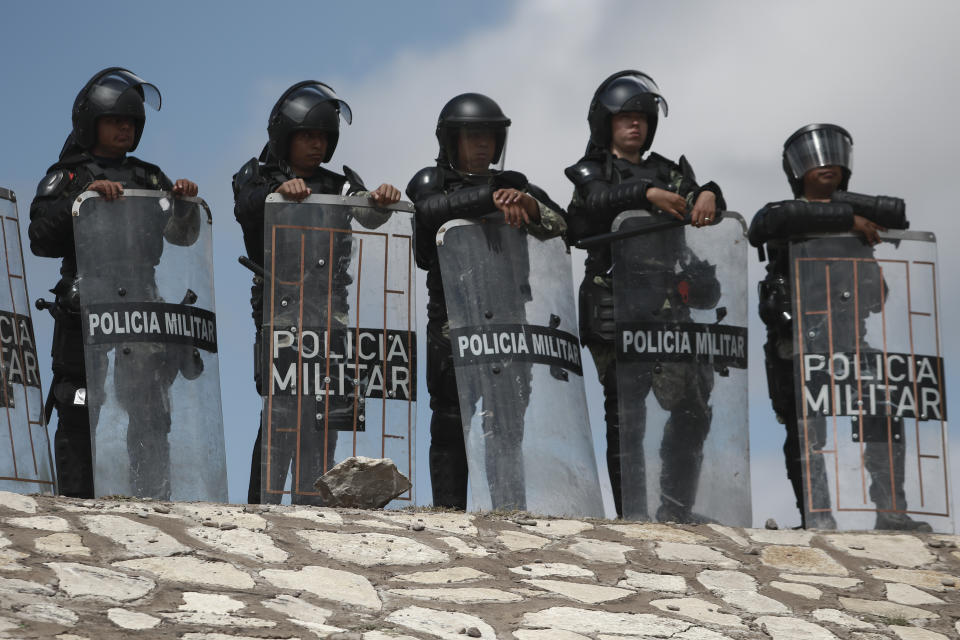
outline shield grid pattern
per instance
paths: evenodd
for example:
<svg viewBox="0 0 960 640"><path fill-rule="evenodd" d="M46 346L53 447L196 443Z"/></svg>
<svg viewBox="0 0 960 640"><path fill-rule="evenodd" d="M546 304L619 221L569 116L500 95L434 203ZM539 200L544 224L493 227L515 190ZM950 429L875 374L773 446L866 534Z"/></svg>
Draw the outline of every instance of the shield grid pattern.
<svg viewBox="0 0 960 640"><path fill-rule="evenodd" d="M906 517L929 523L935 532L954 532L951 498L945 372L940 333L938 277L935 236L928 232L896 231L882 234L882 243L871 247L849 234L804 238L791 243L790 253L795 325L794 354L798 421L803 458L805 509L812 514L831 513L838 529L870 529Z"/></svg>

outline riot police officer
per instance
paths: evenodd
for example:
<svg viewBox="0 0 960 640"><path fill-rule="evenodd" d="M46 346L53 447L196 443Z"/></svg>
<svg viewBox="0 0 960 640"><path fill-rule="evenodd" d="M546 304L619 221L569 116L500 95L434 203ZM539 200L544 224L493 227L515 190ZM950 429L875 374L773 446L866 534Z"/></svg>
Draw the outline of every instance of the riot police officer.
<svg viewBox="0 0 960 640"><path fill-rule="evenodd" d="M296 83L284 92L271 110L267 128L269 139L259 158L251 158L233 177L236 217L242 228L246 253L250 260L262 269L264 258L264 205L268 194L277 193L289 200L299 202L311 194L345 194L369 198L372 203L385 206L398 202L401 196L399 188L383 183L374 192L367 191L360 177L345 165L342 175L320 165L331 160L338 143L341 117L349 124L353 121L350 107L327 84L310 80ZM251 289L251 302L256 330L254 368L257 391L263 393L262 350L263 278L257 275ZM254 446L248 495L249 503L261 502L261 428ZM341 273L334 293L335 313L346 314L346 284ZM331 431L326 444L312 442L303 446L314 450L303 455L321 455L324 447L332 457L336 434ZM282 486L291 460L276 460L273 468L278 475L274 483ZM338 234L337 256L345 253L344 259L348 261L351 240L348 234ZM349 221L344 219L344 226L349 230Z"/></svg>
<svg viewBox="0 0 960 640"><path fill-rule="evenodd" d="M427 383L432 413L431 422L430 469L434 506L466 509L467 467L463 426L449 334L449 324L436 242L437 232L444 223L457 218L475 218L498 211L503 212L507 223L541 237L552 237L562 234L566 227L561 208L541 189L532 184L520 172L503 170L509 120L494 100L480 93L464 93L453 98L441 109L436 128L439 151L435 166L426 167L415 174L405 191L416 207L416 263L427 272L428 305L427 346ZM524 508L523 487L509 487L498 481L496 469L502 470L509 465L492 465L487 462L493 504ZM494 435L512 439L516 465L522 464L519 448L522 437L522 418L498 429L511 431ZM529 380L520 374L519 388L510 392L528 397ZM503 256L515 268L530 268L520 256ZM467 403L473 405L478 398L468 398ZM512 477L522 477L521 470Z"/></svg>
<svg viewBox="0 0 960 640"><path fill-rule="evenodd" d="M38 256L62 258L61 279L52 291L57 296L54 308L55 324L52 354L54 376L48 400L57 407L58 425L55 437L55 458L60 494L76 497L92 497L94 492L90 425L97 417L88 415L86 374L81 329L76 254L71 213L75 199L84 191L94 191L107 200L119 199L125 188L170 190L175 196L196 197L199 187L189 180L181 179L173 183L158 167L127 154L137 149L145 124L144 103L159 111L161 100L158 89L126 69L113 67L99 72L88 81L76 97L72 111L72 129L60 153L58 162L51 166L39 186L30 211L29 236L33 253Z"/></svg>
<svg viewBox="0 0 960 640"><path fill-rule="evenodd" d="M788 476L792 483L803 527L831 529L837 525L829 510L830 502L824 458L817 454L826 442L826 422L822 416L810 416L806 429L809 440L808 485L811 503L820 508L808 512L804 504L801 438L797 415L793 355L792 287L790 283L789 240L799 234L853 232L863 236L862 258L872 258L872 247L880 241L879 232L891 228L904 229L908 227L903 200L895 198L865 196L848 192L852 163L852 138L846 130L834 124L812 124L799 128L784 143L782 164L795 199L767 204L753 218L749 231L749 242L760 249L761 259L767 259L767 275L759 286L759 313L767 328L767 340L764 347L769 394L778 420L787 427L784 451ZM877 506L876 528L930 531L928 523L913 520L905 514L888 511L896 504L902 510L907 506L904 491L904 443L866 442L864 449L864 463L871 477L870 496ZM850 338L864 348L864 320L868 314L882 310L882 300L864 294L859 300L858 338ZM859 276L883 283L883 278L877 265L867 260L860 269L870 271ZM865 423L884 419L864 416Z"/></svg>
<svg viewBox="0 0 960 640"><path fill-rule="evenodd" d="M569 208L570 242L610 231L614 218L623 211L641 209L662 216L688 220L696 227L708 226L725 206L721 190L713 181L699 186L689 162L682 156L678 164L650 150L661 114L667 116L667 103L651 76L636 70L624 70L607 77L596 90L588 111L590 136L585 155L565 172L576 188ZM658 401L670 414L662 441L661 503L656 513L657 520L687 522L697 518L691 511L697 492L703 445L710 427L711 416L708 401L713 385L713 372L701 366L669 363L658 372L645 371L638 392L645 397L652 388ZM640 484L645 476L643 469L621 470L621 433L614 340L612 260L610 245L589 249L580 291L580 340L591 352L604 390L608 469L618 515L624 515L621 485L627 472ZM695 259L693 266L698 273L685 281L695 284L683 298L701 298L701 309L715 305L720 293L714 266ZM657 257L650 258L671 276L678 261L685 270L682 256L687 253L682 227L657 236ZM684 321L691 303L677 295L676 287L660 287L661 298L655 307L670 311L662 320ZM643 463L642 440L645 424L630 426L637 431L630 454L637 466ZM635 488L644 495L641 511L646 511L644 485ZM640 513L633 516L643 518L649 514Z"/></svg>

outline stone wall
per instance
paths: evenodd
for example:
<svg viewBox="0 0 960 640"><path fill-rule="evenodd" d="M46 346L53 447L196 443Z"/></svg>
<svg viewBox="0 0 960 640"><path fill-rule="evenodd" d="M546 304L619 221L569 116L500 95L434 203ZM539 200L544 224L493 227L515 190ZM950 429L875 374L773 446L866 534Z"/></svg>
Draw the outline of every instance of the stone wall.
<svg viewBox="0 0 960 640"><path fill-rule="evenodd" d="M75 640L181 638L187 640L276 639L387 640L493 638L512 640L628 640L636 638L821 640L830 638L924 640L959 637L960 631L960 555L957 536L844 533L739 529L714 525L695 527L601 521L551 520L434 512L393 512L115 500L84 501L0 493L0 637Z"/></svg>

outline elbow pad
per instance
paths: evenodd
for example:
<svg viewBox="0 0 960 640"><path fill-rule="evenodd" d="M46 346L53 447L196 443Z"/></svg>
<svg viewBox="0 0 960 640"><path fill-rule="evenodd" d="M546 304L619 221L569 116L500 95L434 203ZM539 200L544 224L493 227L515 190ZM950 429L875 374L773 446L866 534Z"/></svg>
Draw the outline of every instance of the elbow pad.
<svg viewBox="0 0 960 640"><path fill-rule="evenodd" d="M831 199L831 203L842 203L852 206L854 213L858 214L883 227L894 229L906 229L910 226L905 214L905 201L899 198L886 196L872 196L844 191L836 191Z"/></svg>
<svg viewBox="0 0 960 640"><path fill-rule="evenodd" d="M654 185L652 181L643 179L614 185L605 185L603 189L592 188L585 199L586 207L590 210L604 215L614 214L626 210L644 207L648 204L645 195L648 188Z"/></svg>
<svg viewBox="0 0 960 640"><path fill-rule="evenodd" d="M449 194L438 194L432 195L416 203L418 210L432 226L438 227L450 220L458 218L475 218L493 212L496 208L492 200L493 188L487 184L458 190Z"/></svg>

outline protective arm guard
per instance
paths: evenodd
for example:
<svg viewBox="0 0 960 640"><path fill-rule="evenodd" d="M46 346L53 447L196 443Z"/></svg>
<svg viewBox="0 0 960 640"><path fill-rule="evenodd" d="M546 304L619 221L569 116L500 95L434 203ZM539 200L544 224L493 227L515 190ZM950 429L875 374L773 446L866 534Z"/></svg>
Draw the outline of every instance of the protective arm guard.
<svg viewBox="0 0 960 640"><path fill-rule="evenodd" d="M413 199L419 219L429 228L437 229L450 220L460 218L475 218L497 210L493 200L493 193L502 188L526 189L528 185L526 177L519 172L507 171L492 175L487 184L468 186L448 193L443 190L442 179L438 170L430 168L419 172L411 181L407 189L407 195Z"/></svg>
<svg viewBox="0 0 960 640"><path fill-rule="evenodd" d="M650 209L650 204L646 197L646 192L650 187L659 186L653 178L641 178L618 184L613 184L605 177L603 169L598 162L591 161L583 161L566 169L564 174L575 184L575 203L570 206L569 227L570 242L576 242L586 237L608 232L615 217L622 211L633 209Z"/></svg>
<svg viewBox="0 0 960 640"><path fill-rule="evenodd" d="M890 229L909 229L909 223L906 218L905 211L905 201L899 198L886 196L872 196L844 191L838 191L831 197L831 202L845 204L852 206L854 213L862 216L883 227Z"/></svg>
<svg viewBox="0 0 960 640"><path fill-rule="evenodd" d="M852 228L854 211L851 205L843 203L835 203L807 202L799 199L767 204L753 217L748 234L750 242L753 246L758 247L771 240L786 239L792 236L808 233L827 233L848 231Z"/></svg>
<svg viewBox="0 0 960 640"><path fill-rule="evenodd" d="M649 207L649 202L645 196L648 189L654 185L652 180L640 179L641 180L613 185L594 181L586 186L585 204L588 209L601 216L612 219L622 211Z"/></svg>
<svg viewBox="0 0 960 640"><path fill-rule="evenodd" d="M430 228L438 228L450 220L460 218L475 218L490 213L496 209L492 197L493 193L496 189L490 185L481 185L464 188L449 194L442 193L434 194L416 202L417 213Z"/></svg>

